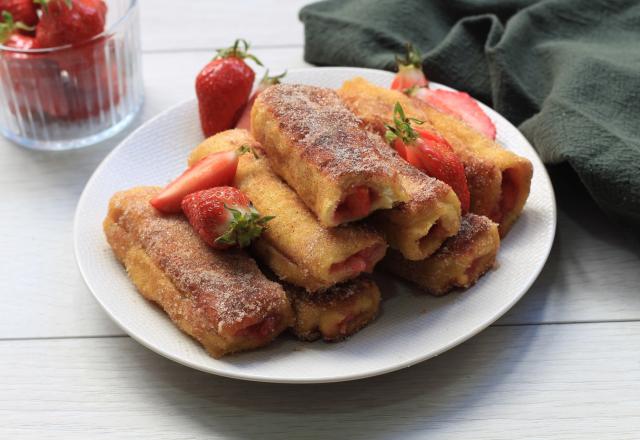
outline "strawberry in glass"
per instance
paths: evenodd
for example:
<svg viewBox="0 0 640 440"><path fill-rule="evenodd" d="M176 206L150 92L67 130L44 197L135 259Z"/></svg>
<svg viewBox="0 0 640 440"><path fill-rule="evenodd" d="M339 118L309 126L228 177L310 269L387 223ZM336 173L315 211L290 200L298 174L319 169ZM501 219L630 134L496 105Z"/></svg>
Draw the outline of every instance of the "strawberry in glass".
<svg viewBox="0 0 640 440"><path fill-rule="evenodd" d="M28 27L32 27L36 25L38 21L37 8L33 0L0 0L0 13L6 12L10 13L15 21L23 24ZM34 31L33 29L29 29L28 32Z"/></svg>
<svg viewBox="0 0 640 440"><path fill-rule="evenodd" d="M35 40L32 36L23 34L23 32L32 32L35 28L26 24L19 20L17 20L11 12L7 10L2 10L0 13L0 44L9 47L21 50L29 50L37 47Z"/></svg>

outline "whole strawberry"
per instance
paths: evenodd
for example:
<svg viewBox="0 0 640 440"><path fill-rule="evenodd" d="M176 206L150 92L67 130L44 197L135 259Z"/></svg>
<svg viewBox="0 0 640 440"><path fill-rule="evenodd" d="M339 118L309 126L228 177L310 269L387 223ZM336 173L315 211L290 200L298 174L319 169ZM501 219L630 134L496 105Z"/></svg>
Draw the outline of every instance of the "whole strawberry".
<svg viewBox="0 0 640 440"><path fill-rule="evenodd" d="M38 21L37 9L36 6L32 0L0 0L0 13L9 12L12 16L15 22L20 22L27 26L35 26Z"/></svg>
<svg viewBox="0 0 640 440"><path fill-rule="evenodd" d="M220 132L234 127L240 117L247 102L254 83L255 75L254 71L245 63L244 59L250 58L259 65L263 65L256 57L247 53L249 45L245 40L237 39L232 47L220 50L215 58L203 68L196 78L196 93L198 100L201 124L204 134L208 137Z"/></svg>
<svg viewBox="0 0 640 440"><path fill-rule="evenodd" d="M34 29L21 21L17 21L12 13L7 10L0 11L0 45L4 45L10 47L22 50L29 50L37 47L34 38L21 32L22 31L31 31Z"/></svg>
<svg viewBox="0 0 640 440"><path fill-rule="evenodd" d="M217 249L226 249L234 246L245 247L249 245L253 239L262 234L267 222L273 218L268 216L261 217L245 195L234 187L215 187L187 195L182 201L182 210L195 230L206 243Z"/></svg>
<svg viewBox="0 0 640 440"><path fill-rule="evenodd" d="M33 0L42 5L42 15L36 29L36 37L39 47L45 48L80 43L88 40L102 33L105 29L107 6L103 0Z"/></svg>
<svg viewBox="0 0 640 440"><path fill-rule="evenodd" d="M391 85L391 89L402 91L416 87L424 87L428 85L428 81L423 72L422 65L422 59L420 53L411 43L406 43L406 54L404 59L396 57L398 72L394 78Z"/></svg>

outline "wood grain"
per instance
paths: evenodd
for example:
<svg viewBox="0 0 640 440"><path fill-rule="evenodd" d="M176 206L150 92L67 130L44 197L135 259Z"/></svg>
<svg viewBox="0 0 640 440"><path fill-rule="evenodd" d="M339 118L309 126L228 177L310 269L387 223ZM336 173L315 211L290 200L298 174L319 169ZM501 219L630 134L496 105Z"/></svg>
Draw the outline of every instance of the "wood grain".
<svg viewBox="0 0 640 440"><path fill-rule="evenodd" d="M246 38L255 48L300 46L303 40L303 25L298 19L298 10L314 0L266 0L252 1L242 0L238 1L216 0L190 0L182 6L175 2L143 0L141 5L142 48L146 51L207 50L230 46L237 37Z"/></svg>
<svg viewBox="0 0 640 440"><path fill-rule="evenodd" d="M0 439L134 438L183 439L259 438L446 439L640 439L640 322L547 325L551 323L640 320L640 247L600 212L576 179L559 172L553 177L559 203L558 236L548 264L528 294L495 326L442 356L403 371L363 381L319 386L270 385L227 380L188 369L156 355L126 337L99 337L123 334L100 309L82 282L74 261L72 246L72 218L79 194L95 167L125 135L91 148L63 153L30 152L0 139L0 230ZM193 0L178 9L175 2L142 0L141 7L146 103L138 124L192 95L194 75L216 49L241 36L251 40L259 57L274 71L302 66L303 30L296 13L307 0L245 0L236 2Z"/></svg>
<svg viewBox="0 0 640 440"><path fill-rule="evenodd" d="M312 386L264 384L222 379L186 368L151 353L128 338L0 342L0 413L2 438L95 438L220 439L224 438L301 439L347 438L352 439L541 439L638 439L640 435L640 353L633 348L640 346L640 323L526 326L491 328L472 340L439 357L399 372L362 381Z"/></svg>

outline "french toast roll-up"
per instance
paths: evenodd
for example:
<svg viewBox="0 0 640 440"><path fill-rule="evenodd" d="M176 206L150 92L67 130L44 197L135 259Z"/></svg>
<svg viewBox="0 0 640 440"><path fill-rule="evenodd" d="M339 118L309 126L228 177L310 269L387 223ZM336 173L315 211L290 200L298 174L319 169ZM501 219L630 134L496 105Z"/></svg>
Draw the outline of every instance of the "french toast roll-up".
<svg viewBox="0 0 640 440"><path fill-rule="evenodd" d="M381 296L380 292L374 281L363 277L332 287L321 295L311 295L304 290L291 285L284 286L289 296L295 315L295 320L291 330L300 340L311 341L321 338L326 341L340 341L354 334L366 326L375 319L379 311Z"/></svg>
<svg viewBox="0 0 640 440"><path fill-rule="evenodd" d="M408 201L397 205L393 209L377 211L370 218L370 222L382 233L392 249L398 250L407 260L422 260L435 252L447 238L456 234L460 226L461 206L458 198L449 185L427 175L404 160L395 151L383 145L382 150L384 160L397 172L401 182L408 196Z"/></svg>
<svg viewBox="0 0 640 440"><path fill-rule="evenodd" d="M139 291L145 298L158 304L181 330L196 339L214 357L266 345L293 323L293 314L287 295L279 284L268 280L261 272L253 259L243 250L234 249L223 251L214 250L204 243L183 215L163 215L148 203L161 189L154 187L139 187L116 193L110 200L108 212L103 225L107 239L119 261L125 266L127 273Z"/></svg>
<svg viewBox="0 0 640 440"><path fill-rule="evenodd" d="M390 251L381 264L384 268L400 277L412 282L429 293L438 296L445 294L455 288L467 288L474 284L483 274L493 267L500 244L498 225L486 217L473 214L466 214L462 218L460 230L456 235L446 240L442 246L435 254L421 261L408 261L399 252Z"/></svg>
<svg viewBox="0 0 640 440"><path fill-rule="evenodd" d="M499 224L499 232L502 237L507 233L522 211L529 194L533 169L530 161L505 149L496 142L472 128L454 116L443 113L426 103L394 90L387 89L373 85L362 78L355 78L345 82L338 93L349 109L359 117L369 129L383 135L386 130L385 124L392 123L394 104L400 103L407 117L414 118L425 121L421 127L436 132L448 142L464 166L465 172L470 193L470 211L476 214L487 216Z"/></svg>
<svg viewBox="0 0 640 440"><path fill-rule="evenodd" d="M261 215L274 217L268 224L266 229L253 245L254 253L283 280L312 292L322 291L336 284L356 277L363 272L370 272L385 254L387 245L381 235L366 225L346 225L335 228L324 227L290 187L274 173L259 144L246 130L236 129L220 133L206 140L192 151L189 160L190 165L212 153L236 149L244 145L249 146L255 154L247 153L240 156L235 178L234 185L246 194Z"/></svg>
<svg viewBox="0 0 640 440"><path fill-rule="evenodd" d="M406 201L406 195L394 170L381 161L377 146L378 140L360 127L360 121L347 109L333 90L305 85L280 84L269 88L259 95L252 110L252 133L262 145L274 171L289 184L325 227L331 227L365 217L375 210L391 208L396 202Z"/></svg>

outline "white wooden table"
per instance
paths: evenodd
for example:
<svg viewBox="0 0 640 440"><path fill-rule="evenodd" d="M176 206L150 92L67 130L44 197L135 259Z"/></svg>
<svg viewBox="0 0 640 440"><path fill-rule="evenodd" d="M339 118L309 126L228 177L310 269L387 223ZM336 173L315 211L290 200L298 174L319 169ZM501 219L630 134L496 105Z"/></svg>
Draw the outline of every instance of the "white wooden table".
<svg viewBox="0 0 640 440"><path fill-rule="evenodd" d="M640 250L602 215L574 179L554 177L559 205L557 240L547 266L528 294L507 315L477 337L439 357L400 372L351 383L305 386L248 383L207 375L166 360L131 340L107 317L86 288L76 268L72 248L72 219L78 196L94 168L124 136L84 150L53 154L28 151L0 139L0 327L0 439L44 438L275 439L349 438L354 439L419 438L442 439L640 439ZM140 122L193 95L194 75L212 56L214 48L227 45L238 36L254 42L255 53L274 71L303 66L303 30L296 13L306 1L282 0L169 2L144 0L142 4L143 54L146 103Z"/></svg>

